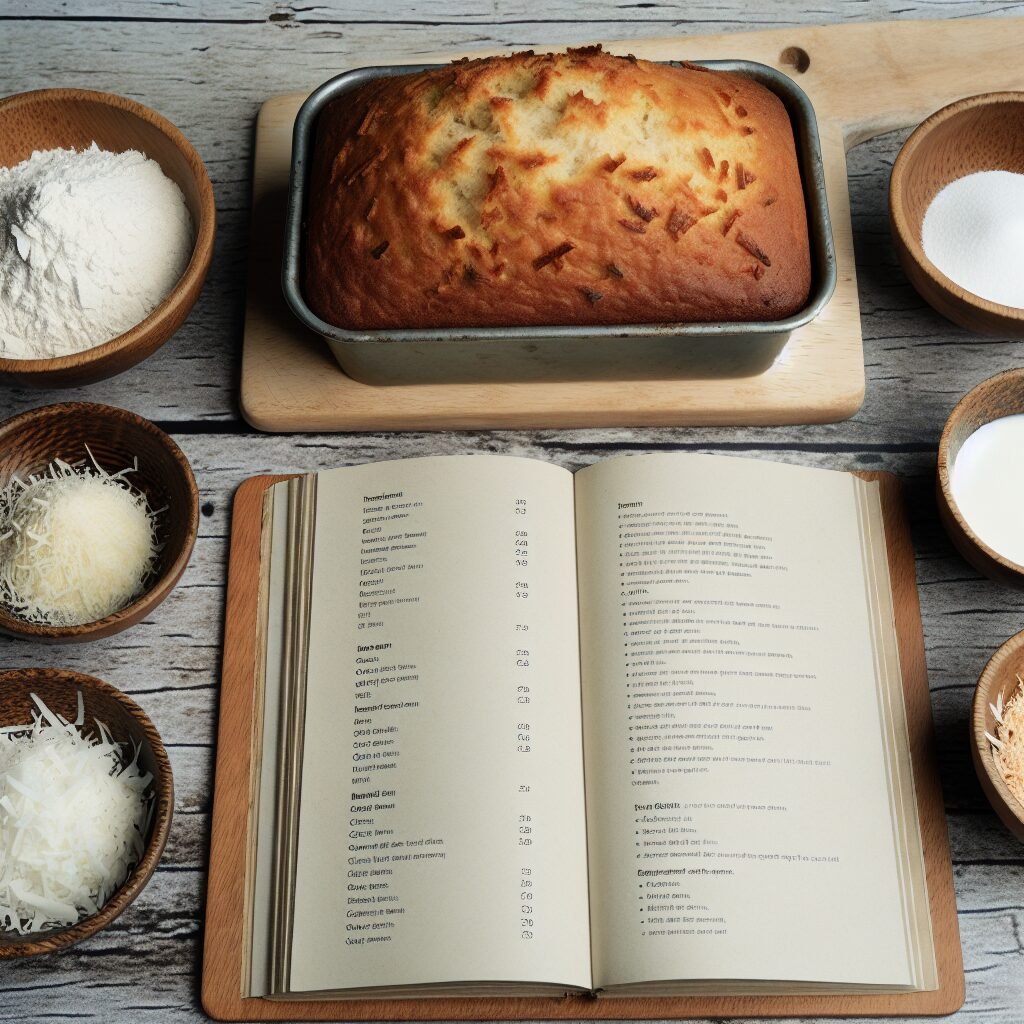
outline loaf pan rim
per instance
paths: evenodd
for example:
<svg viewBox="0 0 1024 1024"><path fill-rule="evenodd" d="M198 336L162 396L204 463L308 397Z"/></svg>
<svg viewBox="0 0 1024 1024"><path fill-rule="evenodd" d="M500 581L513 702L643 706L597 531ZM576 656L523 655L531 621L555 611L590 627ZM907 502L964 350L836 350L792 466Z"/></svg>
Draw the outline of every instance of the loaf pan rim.
<svg viewBox="0 0 1024 1024"><path fill-rule="evenodd" d="M323 83L306 98L295 119L287 201L281 281L287 305L302 324L330 342L349 344L394 344L438 341L477 343L481 342L536 341L561 338L715 337L721 335L787 335L813 321L824 310L835 291L838 274L817 121L810 98L793 79L769 65L739 58L656 62L672 66L695 65L713 70L745 74L767 87L782 100L793 121L806 210L812 263L812 289L804 308L780 320L543 325L510 325L467 327L392 328L353 330L331 324L318 317L305 301L302 289L305 201L315 142L316 120L325 105L368 80L416 73L448 66L440 63L368 66L343 72Z"/></svg>

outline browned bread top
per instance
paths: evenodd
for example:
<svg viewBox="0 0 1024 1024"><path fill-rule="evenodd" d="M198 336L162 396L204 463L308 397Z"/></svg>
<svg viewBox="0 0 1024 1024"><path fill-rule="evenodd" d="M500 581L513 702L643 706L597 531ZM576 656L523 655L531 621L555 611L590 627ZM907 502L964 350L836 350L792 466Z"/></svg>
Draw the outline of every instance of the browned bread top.
<svg viewBox="0 0 1024 1024"><path fill-rule="evenodd" d="M807 302L811 273L805 208L790 120L780 100L763 86L741 75L612 56L594 47L558 54L525 53L456 63L433 71L374 80L335 100L319 117L308 210L305 291L310 306L322 319L349 329L774 320L794 313Z"/></svg>

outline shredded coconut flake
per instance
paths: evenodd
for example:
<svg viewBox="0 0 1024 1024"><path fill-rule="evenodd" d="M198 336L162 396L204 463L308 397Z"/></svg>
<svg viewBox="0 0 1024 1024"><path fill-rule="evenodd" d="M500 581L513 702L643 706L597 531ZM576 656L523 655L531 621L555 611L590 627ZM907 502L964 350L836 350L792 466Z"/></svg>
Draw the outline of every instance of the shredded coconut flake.
<svg viewBox="0 0 1024 1024"><path fill-rule="evenodd" d="M23 933L70 925L99 910L123 882L144 852L144 839L152 809L151 774L139 771L137 749L127 761L124 744L115 743L99 721L94 731L83 732L84 708L80 692L78 720L74 724L53 713L35 694L32 724L0 729L0 928Z"/></svg>

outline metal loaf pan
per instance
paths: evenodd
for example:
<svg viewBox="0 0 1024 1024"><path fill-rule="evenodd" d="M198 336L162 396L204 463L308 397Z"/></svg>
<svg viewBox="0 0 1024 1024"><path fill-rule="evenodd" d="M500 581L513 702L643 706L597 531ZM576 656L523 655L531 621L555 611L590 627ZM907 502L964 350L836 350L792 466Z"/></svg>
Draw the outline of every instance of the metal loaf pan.
<svg viewBox="0 0 1024 1024"><path fill-rule="evenodd" d="M811 293L806 307L791 317L776 321L629 324L602 326L525 326L351 331L323 322L306 304L303 293L305 207L318 117L323 108L368 80L425 71L441 65L370 67L347 72L328 81L309 96L295 121L283 260L283 287L287 301L302 323L325 338L342 369L355 380L373 384L400 384L517 381L668 379L745 377L762 372L773 363L793 331L815 319L835 291L837 272L815 113L807 96L791 79L771 67L746 60L696 62L709 69L740 73L767 87L783 101L792 121L808 217L812 265Z"/></svg>

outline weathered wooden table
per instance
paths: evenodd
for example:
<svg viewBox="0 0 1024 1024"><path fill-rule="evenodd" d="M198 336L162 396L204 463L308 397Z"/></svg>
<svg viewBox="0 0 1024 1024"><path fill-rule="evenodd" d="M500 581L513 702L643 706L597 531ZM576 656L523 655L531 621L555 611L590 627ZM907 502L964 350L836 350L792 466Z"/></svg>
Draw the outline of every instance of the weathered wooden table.
<svg viewBox="0 0 1024 1024"><path fill-rule="evenodd" d="M793 0L758 5L739 0L632 3L597 0L498 3L493 0L325 0L316 4L265 0L0 0L0 95L59 84L120 92L152 106L176 123L197 147L214 179L220 224L215 262L202 297L180 334L155 356L117 379L75 391L42 392L0 385L0 416L65 398L108 402L147 415L175 436L192 462L202 493L201 536L182 584L150 619L118 637L73 649L0 641L0 667L62 665L101 676L134 696L152 716L168 745L177 783L176 817L162 866L136 904L109 930L57 956L0 965L0 1020L187 1021L201 1018L199 983L230 500L237 483L254 473L314 469L389 457L482 450L536 456L574 468L616 453L654 450L727 451L828 467L886 469L902 476L911 508L928 659L967 973L967 1003L957 1018L1016 1024L1024 1015L1024 850L992 815L973 776L968 747L968 708L978 674L995 647L1024 625L1024 596L981 579L955 554L938 523L932 495L935 454L942 422L958 398L979 381L1022 360L1020 344L970 336L937 317L913 292L896 263L885 214L888 171L905 132L882 137L851 152L849 170L868 383L865 407L848 422L824 426L746 429L671 429L276 436L256 434L239 417L237 402L254 115L268 95L310 88L342 69L451 48L505 48L662 34L725 32L835 20L1024 15L1021 0L869 0L821 6Z"/></svg>

